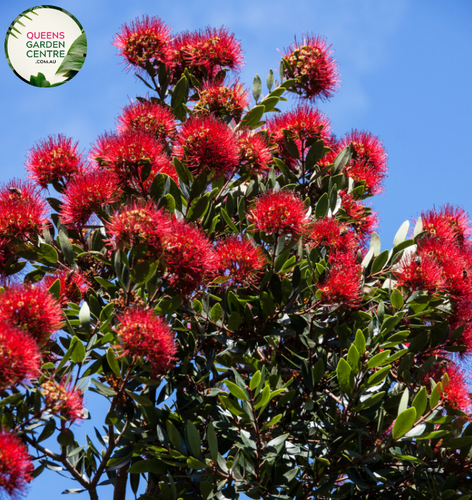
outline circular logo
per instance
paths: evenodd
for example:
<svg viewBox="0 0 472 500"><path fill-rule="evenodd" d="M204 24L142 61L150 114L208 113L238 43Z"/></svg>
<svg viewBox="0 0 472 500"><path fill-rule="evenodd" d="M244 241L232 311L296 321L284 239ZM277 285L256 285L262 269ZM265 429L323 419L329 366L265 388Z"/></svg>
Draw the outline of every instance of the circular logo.
<svg viewBox="0 0 472 500"><path fill-rule="evenodd" d="M5 51L8 62L11 68L20 79L34 86L41 87L52 87L60 85L72 79L80 70L85 60L87 49L86 35L81 25L75 17L65 10L55 6L41 5L29 9L23 12L13 21L8 29L5 40Z"/></svg>

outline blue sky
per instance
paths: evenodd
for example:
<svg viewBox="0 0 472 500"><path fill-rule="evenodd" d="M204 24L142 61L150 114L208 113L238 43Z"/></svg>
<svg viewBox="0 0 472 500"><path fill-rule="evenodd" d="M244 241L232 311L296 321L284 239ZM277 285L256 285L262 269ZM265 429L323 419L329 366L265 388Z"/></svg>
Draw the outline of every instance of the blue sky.
<svg viewBox="0 0 472 500"><path fill-rule="evenodd" d="M450 202L472 213L470 139L472 132L472 3L461 0L419 2L415 0L300 0L296 2L241 0L231 3L225 0L181 0L177 2L159 2L155 0L113 1L79 0L55 0L52 4L65 8L77 17L84 27L88 40L88 55L82 71L70 82L52 89L36 88L20 81L10 69L4 57L0 57L0 152L0 181L25 177L24 162L26 153L36 141L52 134L63 133L79 141L80 148L86 150L99 134L114 127L115 118L131 98L145 94L144 86L135 79L132 73L126 73L111 42L120 25L144 14L158 15L177 32L205 27L226 25L241 40L247 64L239 76L249 87L256 72L264 79L269 69L278 69L280 51L304 33L323 34L333 46L342 78L341 88L335 97L320 107L331 118L334 131L339 137L352 129L367 130L380 136L389 154L389 171L384 195L373 199L373 207L380 213L381 225L379 232L385 248L390 247L394 234L403 221L417 216L424 210ZM28 498L55 500L63 489L76 486L49 473L42 476L30 490ZM16 0L0 4L0 32L5 33L13 19L24 10L34 5L31 0ZM99 498L106 500L112 497L110 490ZM83 423L78 434L85 432Z"/></svg>

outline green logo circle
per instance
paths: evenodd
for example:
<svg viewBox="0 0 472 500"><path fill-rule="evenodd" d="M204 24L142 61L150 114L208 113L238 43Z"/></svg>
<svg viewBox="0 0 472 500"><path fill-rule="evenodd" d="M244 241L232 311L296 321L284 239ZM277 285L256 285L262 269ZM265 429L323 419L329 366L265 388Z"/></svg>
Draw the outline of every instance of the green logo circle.
<svg viewBox="0 0 472 500"><path fill-rule="evenodd" d="M11 24L7 31L5 39L5 54L11 68L20 79L31 85L39 87L53 87L61 85L72 79L79 72L85 60L87 49L87 42L84 29L76 18L64 9L54 6L42 5L28 9L20 14Z"/></svg>

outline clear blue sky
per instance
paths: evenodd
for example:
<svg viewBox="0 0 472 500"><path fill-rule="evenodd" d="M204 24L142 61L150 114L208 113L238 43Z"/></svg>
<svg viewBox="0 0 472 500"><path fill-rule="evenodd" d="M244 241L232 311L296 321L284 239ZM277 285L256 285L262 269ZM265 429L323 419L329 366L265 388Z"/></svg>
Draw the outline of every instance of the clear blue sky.
<svg viewBox="0 0 472 500"><path fill-rule="evenodd" d="M240 79L249 86L256 72L264 79L269 69L279 67L279 50L289 45L295 35L310 32L325 35L333 46L342 78L341 89L333 99L321 106L331 119L335 133L340 136L353 128L364 129L380 136L389 154L389 172L384 195L373 200L373 206L380 213L381 223L380 233L384 248L390 247L394 234L403 221L419 215L421 211L449 202L463 207L472 215L470 139L472 135L472 3L462 0L420 2L416 0L300 0L293 2L275 0L199 1L160 2L155 0L79 0L51 0L51 4L66 8L83 24L88 40L88 55L83 69L73 80L62 86L50 89L32 87L19 80L10 69L4 57L0 57L1 146L0 181L4 182L13 177L25 178L24 161L26 152L38 140L60 132L79 141L81 149L86 150L98 135L113 128L115 119L124 105L137 95L145 95L145 88L129 73L125 73L111 41L120 25L144 14L157 15L177 31L225 25L242 41L246 63ZM30 490L28 499L59 499L62 489L76 486L50 473L43 475ZM17 15L35 4L30 0L2 1L0 7L0 32L4 33ZM99 498L105 500L111 499L111 491ZM85 432L86 424L81 424L78 434Z"/></svg>

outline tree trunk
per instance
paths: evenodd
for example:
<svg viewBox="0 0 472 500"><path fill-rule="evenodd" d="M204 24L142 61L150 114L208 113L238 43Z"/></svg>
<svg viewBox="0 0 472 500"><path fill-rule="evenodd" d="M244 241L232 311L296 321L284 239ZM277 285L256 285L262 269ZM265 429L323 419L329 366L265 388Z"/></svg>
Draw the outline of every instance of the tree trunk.
<svg viewBox="0 0 472 500"><path fill-rule="evenodd" d="M126 464L126 465L119 469L117 475L117 480L115 486L113 500L125 500L126 496L127 476L128 478L127 470L130 464Z"/></svg>

